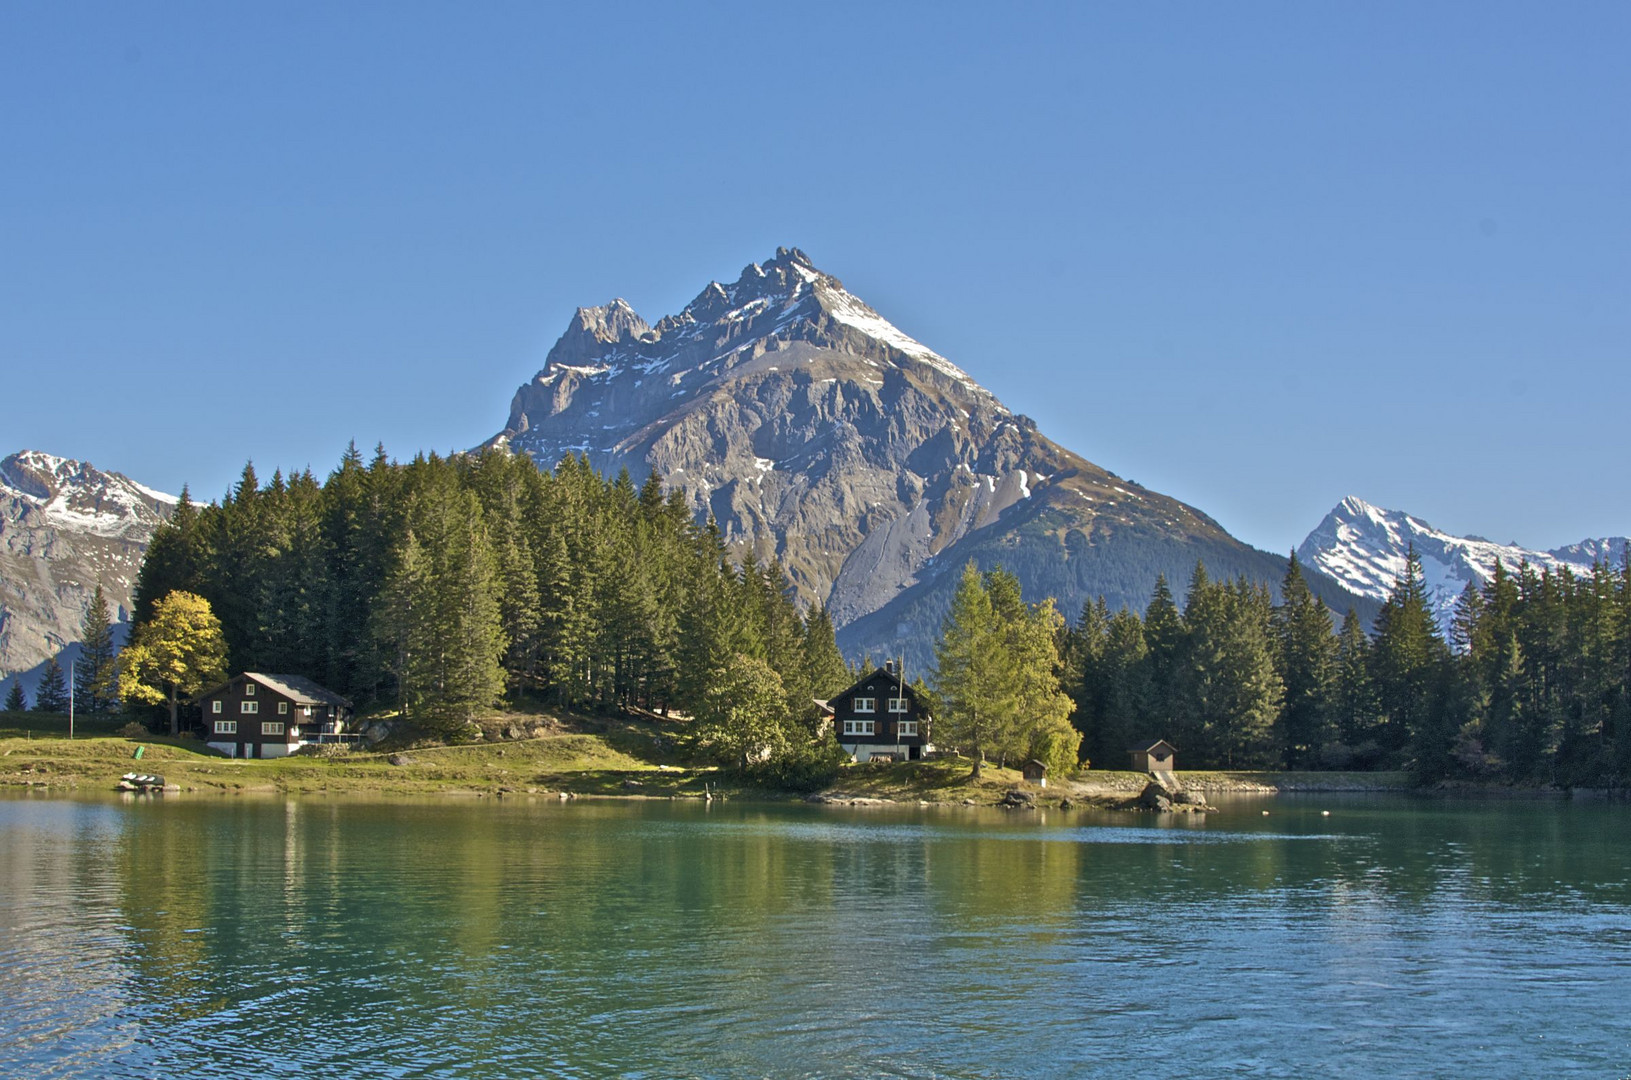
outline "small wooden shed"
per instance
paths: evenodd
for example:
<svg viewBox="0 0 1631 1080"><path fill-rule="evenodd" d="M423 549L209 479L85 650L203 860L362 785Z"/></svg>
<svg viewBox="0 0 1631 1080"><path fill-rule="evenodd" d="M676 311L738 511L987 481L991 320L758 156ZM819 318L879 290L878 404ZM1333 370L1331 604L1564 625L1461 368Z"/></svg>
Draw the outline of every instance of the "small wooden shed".
<svg viewBox="0 0 1631 1080"><path fill-rule="evenodd" d="M1142 742L1133 746L1131 750L1132 770L1140 772L1173 772L1175 748L1163 739L1150 742Z"/></svg>
<svg viewBox="0 0 1631 1080"><path fill-rule="evenodd" d="M1034 783L1043 788L1047 787L1047 766L1038 760L1032 759L1024 762L1021 767L1022 778L1027 782Z"/></svg>

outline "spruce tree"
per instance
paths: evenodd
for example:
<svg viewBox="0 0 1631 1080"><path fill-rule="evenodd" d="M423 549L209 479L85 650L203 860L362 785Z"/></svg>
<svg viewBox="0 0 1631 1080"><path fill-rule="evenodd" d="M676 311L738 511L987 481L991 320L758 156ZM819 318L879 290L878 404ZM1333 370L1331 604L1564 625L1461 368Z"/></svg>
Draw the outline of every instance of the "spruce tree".
<svg viewBox="0 0 1631 1080"><path fill-rule="evenodd" d="M109 610L102 587L98 584L81 623L81 649L74 671L74 693L77 709L90 713L107 712L115 706L117 698L117 679L113 631Z"/></svg>
<svg viewBox="0 0 1631 1080"><path fill-rule="evenodd" d="M4 710L8 712L20 712L27 709L27 700L19 678L14 677L11 681L10 689L4 703Z"/></svg>
<svg viewBox="0 0 1631 1080"><path fill-rule="evenodd" d="M1384 753L1396 763L1413 762L1422 775L1436 775L1456 736L1442 710L1443 682L1447 674L1448 648L1440 637L1425 585L1420 557L1412 545L1406 563L1378 617L1376 634L1371 651L1373 678L1380 717L1379 737Z"/></svg>
<svg viewBox="0 0 1631 1080"><path fill-rule="evenodd" d="M854 681L836 644L834 626L825 604L821 604L810 611L804 623L803 652L807 669L807 678L815 697L825 700L845 689Z"/></svg>
<svg viewBox="0 0 1631 1080"><path fill-rule="evenodd" d="M1330 701L1335 670L1337 645L1330 614L1324 603L1312 594L1293 550L1282 585L1280 606L1275 609L1276 665L1285 690L1277 728L1282 765L1289 769L1307 768L1321 761L1321 751L1336 738Z"/></svg>
<svg viewBox="0 0 1631 1080"><path fill-rule="evenodd" d="M36 690L34 710L39 712L58 713L67 713L69 706L69 695L64 673L57 658L54 654L47 660Z"/></svg>

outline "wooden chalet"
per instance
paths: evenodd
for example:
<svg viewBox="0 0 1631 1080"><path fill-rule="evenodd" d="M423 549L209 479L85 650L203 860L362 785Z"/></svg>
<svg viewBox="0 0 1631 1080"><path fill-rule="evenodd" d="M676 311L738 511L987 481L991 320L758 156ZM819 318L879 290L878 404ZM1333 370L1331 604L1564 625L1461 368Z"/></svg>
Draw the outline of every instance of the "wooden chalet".
<svg viewBox="0 0 1631 1080"><path fill-rule="evenodd" d="M933 749L929 739L932 720L919 701L911 686L906 684L894 662L890 661L861 679L845 691L828 700L837 739L842 748L858 763L878 758L893 760L917 760Z"/></svg>
<svg viewBox="0 0 1631 1080"><path fill-rule="evenodd" d="M360 737L346 730L352 714L349 700L301 676L245 672L195 698L201 708L204 741L213 748L231 757L266 758L285 756L309 743L353 741Z"/></svg>
<svg viewBox="0 0 1631 1080"><path fill-rule="evenodd" d="M1130 748L1133 770L1140 772L1173 772L1175 748L1164 740L1157 740L1152 742L1141 742Z"/></svg>
<svg viewBox="0 0 1631 1080"><path fill-rule="evenodd" d="M1035 759L1031 759L1022 763L1021 768L1022 777L1026 782L1035 784L1043 788L1047 788L1047 764Z"/></svg>

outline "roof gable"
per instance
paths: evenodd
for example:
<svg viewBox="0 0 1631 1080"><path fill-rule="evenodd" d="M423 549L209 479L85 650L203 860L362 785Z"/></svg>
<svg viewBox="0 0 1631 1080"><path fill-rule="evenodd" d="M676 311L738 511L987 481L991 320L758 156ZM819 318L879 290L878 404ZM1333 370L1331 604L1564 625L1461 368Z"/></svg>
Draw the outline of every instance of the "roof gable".
<svg viewBox="0 0 1631 1080"><path fill-rule="evenodd" d="M244 672L200 694L194 700L204 700L242 681L252 681L282 696L299 705L329 705L349 708L351 704L348 699L319 685L303 676L283 674L268 674L253 672Z"/></svg>
<svg viewBox="0 0 1631 1080"><path fill-rule="evenodd" d="M897 687L901 695L915 702L916 696L910 684L904 682L901 676L880 666L861 678L848 688L827 700L834 702L851 696L860 691L869 689L867 684L880 677L893 687Z"/></svg>

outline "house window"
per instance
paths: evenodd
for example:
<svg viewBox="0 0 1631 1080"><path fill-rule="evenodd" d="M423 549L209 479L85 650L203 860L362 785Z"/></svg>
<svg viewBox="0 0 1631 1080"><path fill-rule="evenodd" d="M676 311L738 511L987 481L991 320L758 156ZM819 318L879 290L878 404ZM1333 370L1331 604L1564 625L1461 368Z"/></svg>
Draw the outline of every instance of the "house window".
<svg viewBox="0 0 1631 1080"><path fill-rule="evenodd" d="M903 697L892 697L888 699L888 712L897 714L908 712L908 701Z"/></svg>
<svg viewBox="0 0 1631 1080"><path fill-rule="evenodd" d="M217 734L235 734L237 730L237 721L218 720L214 722L214 732Z"/></svg>
<svg viewBox="0 0 1631 1080"><path fill-rule="evenodd" d="M278 715L287 715L289 708L288 702L278 702Z"/></svg>
<svg viewBox="0 0 1631 1080"><path fill-rule="evenodd" d="M245 696L254 696L256 691L256 685L252 683L245 683Z"/></svg>
<svg viewBox="0 0 1631 1080"><path fill-rule="evenodd" d="M223 702L219 699L211 701L211 712L218 714L223 711Z"/></svg>
<svg viewBox="0 0 1631 1080"><path fill-rule="evenodd" d="M844 735L874 735L875 722L871 720L845 720L843 723Z"/></svg>
<svg viewBox="0 0 1631 1080"><path fill-rule="evenodd" d="M261 735L284 735L284 724L281 722L263 722L261 725Z"/></svg>
<svg viewBox="0 0 1631 1080"><path fill-rule="evenodd" d="M302 706L301 715L308 717L312 716L312 711L311 706L307 705L308 706Z"/></svg>
<svg viewBox="0 0 1631 1080"><path fill-rule="evenodd" d="M241 713L246 714L253 714L258 713L258 702L246 701L240 702Z"/></svg>
<svg viewBox="0 0 1631 1080"><path fill-rule="evenodd" d="M917 736L918 732L918 722L915 720L902 720L897 722L897 737Z"/></svg>
<svg viewBox="0 0 1631 1080"><path fill-rule="evenodd" d="M853 711L857 713L871 713L875 712L876 706L876 699L872 697L856 697L853 702Z"/></svg>

